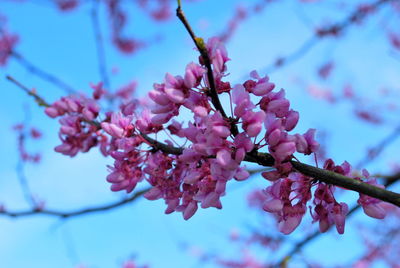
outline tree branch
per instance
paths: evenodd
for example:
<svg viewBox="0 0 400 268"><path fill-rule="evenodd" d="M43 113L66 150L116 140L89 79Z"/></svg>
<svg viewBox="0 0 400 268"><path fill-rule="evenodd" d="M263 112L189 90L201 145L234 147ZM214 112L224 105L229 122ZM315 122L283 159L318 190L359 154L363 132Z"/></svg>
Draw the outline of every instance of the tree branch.
<svg viewBox="0 0 400 268"><path fill-rule="evenodd" d="M383 201L388 202L400 207L400 194L377 187L342 175L331 171L326 170L311 166L310 165L295 161L290 161L294 168L299 172L305 175L321 181L326 183L338 186L364 194L379 199ZM246 154L245 161L254 162L264 166L273 166L274 160L270 154L266 153L254 153L250 154Z"/></svg>
<svg viewBox="0 0 400 268"><path fill-rule="evenodd" d="M343 175L315 167L296 161L290 161L295 170L303 174L328 184L339 186L359 193L364 194L395 205L400 207L400 194L377 187ZM270 154L255 151L246 154L244 161L252 162L264 166L272 167L274 164L274 159ZM177 155L182 154L184 148L179 148L167 145L168 144L161 143L151 138L144 134L141 134L144 139L152 145L155 149L163 151L164 153ZM39 100L46 104L46 102L35 93L32 93L31 91L11 77L6 77L11 81L21 88L29 94L35 97L35 99ZM97 121L92 123L98 125Z"/></svg>
<svg viewBox="0 0 400 268"><path fill-rule="evenodd" d="M8 80L27 93L28 95L33 97L38 104L40 106L49 107L50 105L33 90L30 89L25 86L12 77L8 75L6 77L7 81Z"/></svg>
<svg viewBox="0 0 400 268"><path fill-rule="evenodd" d="M358 7L352 12L344 19L338 22L332 24L328 26L315 31L313 35L309 38L296 50L292 53L286 56L278 58L273 64L265 68L266 72L270 73L278 69L298 60L301 56L305 54L321 40L331 36L336 36L345 31L349 27L359 22L367 17L371 12ZM378 0L368 5L369 10L375 10L386 4L397 0Z"/></svg>
<svg viewBox="0 0 400 268"><path fill-rule="evenodd" d="M347 177L337 173L318 168L305 164L299 162L291 161L294 168L304 175L309 176L324 182L328 184L332 184L338 186L361 193L393 204L400 207L400 194L387 190L365 183L358 180Z"/></svg>
<svg viewBox="0 0 400 268"><path fill-rule="evenodd" d="M99 4L100 4L99 0L93 0L93 2L91 12L92 28L93 26L94 37L95 41L99 67L99 72L102 80L105 86L109 91L110 89L110 81L107 72L107 68L105 52L102 33L100 24L99 19Z"/></svg>
<svg viewBox="0 0 400 268"><path fill-rule="evenodd" d="M88 214L110 210L130 203L134 201L140 197L150 189L148 188L137 192L130 197L117 202L112 203L105 205L98 206L89 208L63 212L61 211L54 210L40 209L36 208L31 210L19 211L14 212L5 210L0 210L0 215L11 217L19 217L37 215L45 215L58 217L63 218L69 218Z"/></svg>
<svg viewBox="0 0 400 268"><path fill-rule="evenodd" d="M374 186L352 178L330 171L311 166L310 165L295 161L290 161L293 166L298 172L323 182L329 184L341 187L361 193L395 205L400 207L400 194ZM247 154L246 155L244 161L256 163L263 166L268 166L270 167L274 165L274 159L271 155L267 153L252 152ZM145 135L143 137L157 149L169 154L180 155L184 149L167 145L154 140Z"/></svg>
<svg viewBox="0 0 400 268"><path fill-rule="evenodd" d="M184 148L178 147L169 146L169 145L159 142L145 134L141 133L140 135L147 141L149 142L152 147L156 150L159 150L165 153L175 155L179 155L183 153Z"/></svg>
<svg viewBox="0 0 400 268"><path fill-rule="evenodd" d="M177 16L183 24L188 33L195 44L202 58L203 62L207 69L207 78L210 86L209 93L212 102L214 106L221 114L225 118L229 121L228 117L225 112L219 99L217 91L210 58L205 44L202 38L196 36L184 14L183 10L182 10L180 1L178 1L178 6L176 10L176 14ZM231 124L231 131L234 136L238 135L238 130L235 124Z"/></svg>

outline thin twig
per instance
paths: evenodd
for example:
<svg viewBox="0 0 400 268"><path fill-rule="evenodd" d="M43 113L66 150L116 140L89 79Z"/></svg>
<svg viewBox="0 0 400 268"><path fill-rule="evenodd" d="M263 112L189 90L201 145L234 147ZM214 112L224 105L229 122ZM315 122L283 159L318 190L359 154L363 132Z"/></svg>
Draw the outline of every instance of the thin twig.
<svg viewBox="0 0 400 268"><path fill-rule="evenodd" d="M25 199L30 205L36 207L37 205L35 198L33 198L32 192L30 188L28 180L25 174L25 163L23 159L23 157L20 153L18 160L16 167L16 172L19 183ZM24 143L26 139L27 135L26 131L22 129L18 136L18 140L19 148L20 152L25 149L24 148ZM24 109L24 114L25 116L23 124L28 125L31 120L31 114L27 106L25 106Z"/></svg>
<svg viewBox="0 0 400 268"><path fill-rule="evenodd" d="M48 107L50 106L46 101L37 94L36 93L33 89L30 89L25 86L11 76L7 75L6 78L8 80L20 88L24 91L29 95L33 97L38 104L39 106L43 106Z"/></svg>
<svg viewBox="0 0 400 268"><path fill-rule="evenodd" d="M54 216L62 218L69 218L89 214L99 212L107 211L112 209L117 208L130 203L141 197L144 193L148 191L148 188L137 192L130 197L117 202L111 203L110 204L93 207L71 211L64 211L66 212L56 210L38 209L36 208L32 210L16 211L16 212L5 210L0 211L0 215L12 217L19 217L37 215L43 215Z"/></svg>
<svg viewBox="0 0 400 268"><path fill-rule="evenodd" d="M180 1L178 1L178 6L176 10L176 14L177 16L183 24L188 33L195 44L202 58L203 62L207 69L207 78L210 86L209 90L209 94L211 98L211 101L216 109L220 112L223 117L229 120L227 114L226 114L220 101L218 95L212 68L211 64L211 60L208 53L207 48L202 38L196 36L193 30L185 16L185 15L182 9ZM231 131L234 136L238 135L238 130L236 124L231 124Z"/></svg>
<svg viewBox="0 0 400 268"><path fill-rule="evenodd" d="M295 170L305 175L319 180L325 183L338 186L361 193L395 205L400 207L400 194L374 186L352 178L330 171L311 166L307 164L295 161L290 161ZM244 161L256 163L263 166L273 166L275 161L271 155L267 153L252 152L247 154L246 155ZM147 140L156 148L166 153L178 155L183 153L183 148L179 148L167 145L154 140L148 137L143 137Z"/></svg>
<svg viewBox="0 0 400 268"><path fill-rule="evenodd" d="M344 19L338 22L332 24L328 26L315 31L312 36L305 41L299 48L292 53L284 57L278 58L274 63L267 67L265 69L268 74L276 70L289 64L294 62L299 59L318 43L320 41L324 39L329 37L336 36L342 33L349 27L353 25L358 23L372 13L371 9L374 11L382 6L393 1L399 1L397 0L378 0L368 5L369 10L365 10L359 7L354 10Z"/></svg>
<svg viewBox="0 0 400 268"><path fill-rule="evenodd" d="M31 73L49 82L65 91L66 93L71 94L73 94L77 92L69 85L63 81L59 78L41 69L29 61L16 51L12 51L9 56L11 56L26 69Z"/></svg>
<svg viewBox="0 0 400 268"><path fill-rule="evenodd" d="M75 90L70 86L57 77L43 70L36 66L25 58L19 53L15 50L12 49L12 45L10 44L6 44L9 48L8 52L9 56L14 58L18 63L31 73L53 84L67 92L69 94L75 93ZM0 35L6 36L5 30L1 27L0 28ZM3 39L8 43L7 38Z"/></svg>
<svg viewBox="0 0 400 268"><path fill-rule="evenodd" d="M398 138L400 134L400 125L399 125L387 136L383 139L375 146L369 151L373 154L368 153L356 166L357 169L364 167L379 155L384 149Z"/></svg>
<svg viewBox="0 0 400 268"><path fill-rule="evenodd" d="M313 36L308 39L299 47L292 53L291 54L284 57L280 57L270 66L265 68L265 73L272 73L280 68L285 66L296 61L306 54L309 51L317 44L318 39Z"/></svg>
<svg viewBox="0 0 400 268"><path fill-rule="evenodd" d="M99 73L102 80L105 86L109 91L110 89L110 82L107 71L106 55L104 45L99 19L99 4L100 4L99 0L93 0L93 3L91 11L91 16L94 35L94 39L95 39L98 62Z"/></svg>

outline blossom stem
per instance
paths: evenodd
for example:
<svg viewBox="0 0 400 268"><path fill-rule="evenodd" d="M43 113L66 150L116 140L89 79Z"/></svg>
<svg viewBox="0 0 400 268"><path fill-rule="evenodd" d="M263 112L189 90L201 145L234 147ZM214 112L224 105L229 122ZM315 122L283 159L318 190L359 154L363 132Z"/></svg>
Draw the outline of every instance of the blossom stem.
<svg viewBox="0 0 400 268"><path fill-rule="evenodd" d="M50 105L42 98L38 95L37 95L35 91L26 87L26 86L22 84L11 76L7 75L6 78L8 80L20 88L24 91L29 95L33 97L38 104L40 106L49 107Z"/></svg>
<svg viewBox="0 0 400 268"><path fill-rule="evenodd" d="M207 78L210 86L209 93L212 102L214 106L221 114L226 120L228 117L224 110L222 105L219 99L217 91L210 58L206 47L202 38L196 36L185 15L181 7L180 1L178 1L178 6L176 10L176 14L177 16L183 24L188 33L195 44L202 58L203 62L207 69ZM238 135L238 130L235 124L231 124L231 131L234 136Z"/></svg>

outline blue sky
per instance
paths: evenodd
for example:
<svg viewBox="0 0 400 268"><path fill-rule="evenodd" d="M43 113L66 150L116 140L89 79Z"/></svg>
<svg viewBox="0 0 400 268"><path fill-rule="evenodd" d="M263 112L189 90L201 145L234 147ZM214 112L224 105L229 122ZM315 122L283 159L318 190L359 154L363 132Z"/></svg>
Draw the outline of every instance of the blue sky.
<svg viewBox="0 0 400 268"><path fill-rule="evenodd" d="M215 267L211 264L200 264L182 245L234 256L238 253L230 247L228 236L233 227L244 230L249 225L261 226L260 219L264 214L248 210L245 195L255 187L266 187L269 183L255 175L248 182L231 184L227 195L223 199L224 210L200 210L190 221L184 221L180 214L163 215L164 205L162 201L140 200L117 210L63 221L45 216L38 216L16 219L0 218L0 267L72 267L81 263L91 267L115 267L134 254L139 263L159 267ZM347 159L350 163L357 163L370 144L374 144L391 132L397 122L395 116L391 115L389 123L378 127L355 120L351 106L346 103L332 105L309 96L296 77L309 82L328 86L339 93L344 83L352 82L357 92L371 99L378 99L377 89L384 85L399 91L398 63L390 54L390 49L381 26L383 17L391 23L390 10L384 9L380 15L352 28L339 40L323 40L298 61L270 75L272 81L286 89L293 108L300 112L301 118L296 131L302 133L309 128L323 129L329 134L329 154L339 163ZM17 180L15 169L18 158L16 151L16 137L11 127L25 118L22 107L28 106L32 114L31 124L44 132L44 139L30 144L29 149L43 152L43 161L38 165L27 165L25 170L33 193L45 200L49 208L64 210L86 207L120 199L124 194L110 192L106 180L106 165L112 163L111 159L105 159L95 150L72 159L55 153L53 149L58 143L56 121L47 118L28 96L4 79L4 74L10 74L29 87L35 87L50 103L64 94L59 89L29 73L11 59L8 66L0 70L0 117L3 127L0 131L0 199L11 211L27 207ZM41 68L55 74L79 90L90 93L89 83L99 81L95 45L89 16L90 6L84 5L72 13L62 14L44 1L27 1L21 4L3 0L0 4L0 13L7 16L9 29L21 35L21 41L17 48L20 53ZM232 83L240 82L254 68L261 73L279 56L285 55L296 49L312 34L311 27L321 21L335 21L342 18L345 13L336 8L333 1L327 1L321 6L282 0L270 5L261 13L253 16L241 25L227 46L231 61L228 66ZM119 67L119 73L111 76L114 89L134 79L139 82L137 96L145 96L155 82L161 82L165 73L182 74L187 63L196 60L198 55L183 27L175 18L164 24L154 23L128 4L131 22L125 33L145 38L162 35L162 42L152 45L135 55L127 57L122 55L106 41L106 51L109 70L113 67ZM357 229L352 223L359 221L374 222L365 216L348 220L345 235L328 234L305 249L305 256L312 256L318 248L318 260L328 266L345 263L359 254L361 247L356 243ZM197 34L206 38L221 33L239 1L223 0L204 0L184 5L184 9ZM394 157L398 142L382 154L381 158L368 167L371 172L389 173L388 163L399 161ZM334 77L326 83L315 76L317 66L333 59L338 66L334 71ZM317 226L310 226L310 219L305 218L300 228L293 235L291 239L298 239L303 232L312 230ZM102 9L102 30L108 38L108 26ZM327 249L340 248L341 261ZM267 259L269 252L256 251ZM242 1L245 7L257 1Z"/></svg>

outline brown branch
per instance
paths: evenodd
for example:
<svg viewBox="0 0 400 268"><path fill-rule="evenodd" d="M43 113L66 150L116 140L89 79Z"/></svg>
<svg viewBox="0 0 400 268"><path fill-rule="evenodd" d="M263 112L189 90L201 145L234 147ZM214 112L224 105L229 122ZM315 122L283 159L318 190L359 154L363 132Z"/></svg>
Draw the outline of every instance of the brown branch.
<svg viewBox="0 0 400 268"><path fill-rule="evenodd" d="M178 6L176 10L176 14L177 16L183 24L188 33L195 44L207 69L207 78L210 86L209 90L209 94L211 98L211 101L216 109L220 112L223 117L229 121L228 116L227 116L219 99L216 86L210 59L206 46L202 38L196 36L193 30L185 16L185 15L181 7L181 3L178 0ZM231 124L231 132L235 137L238 133L237 125Z"/></svg>
<svg viewBox="0 0 400 268"><path fill-rule="evenodd" d="M178 147L169 146L169 145L159 142L153 139L145 134L141 133L140 135L147 141L149 142L152 147L156 150L159 150L163 152L168 154L179 155L183 153L184 148Z"/></svg>
<svg viewBox="0 0 400 268"><path fill-rule="evenodd" d="M290 161L294 168L294 169L303 174L323 182L329 184L341 187L361 193L395 205L400 207L400 194L374 186L352 178L330 171L311 166L310 165L295 161ZM274 159L271 155L267 153L252 152L247 154L246 155L244 161L256 163L263 166L274 166ZM180 155L184 149L167 145L154 140L144 135L143 137L153 145L157 149L169 154Z"/></svg>
<svg viewBox="0 0 400 268"><path fill-rule="evenodd" d="M400 194L385 190L375 186L350 178L341 175L333 172L317 168L309 165L294 161L291 162L294 168L301 173L329 184L331 184L362 193L396 205L400 207ZM176 11L177 16L182 22L198 49L205 64L207 69L207 73L210 85L210 93L213 104L218 111L226 118L226 115L219 100L212 71L211 62L206 48L203 39L196 37L192 29L181 8L180 0L178 2L178 7ZM343 21L317 32L319 37L327 36L330 32L338 33L344 30L349 25L364 18L366 16L367 12L358 9ZM264 166L273 166L274 160L271 155L263 153L254 153L246 155L245 161L254 162ZM370 5L370 8L376 8L382 4L392 0L380 0ZM236 136L237 132L232 134Z"/></svg>
<svg viewBox="0 0 400 268"><path fill-rule="evenodd" d="M367 195L395 205L400 207L400 194L387 190L356 180L333 172L318 168L305 164L299 162L291 161L294 168L301 173L329 184L335 185Z"/></svg>
<svg viewBox="0 0 400 268"><path fill-rule="evenodd" d="M333 172L315 167L296 161L290 161L295 170L303 174L328 184L339 186L363 194L373 197L400 207L400 194L377 187ZM264 166L272 167L274 164L274 159L269 153L261 153L254 151L246 154L244 161L252 162ZM143 138L155 149L160 150L166 153L177 155L182 154L184 148L179 148L167 145L168 144L161 143L151 138L144 134L142 134ZM29 94L32 95L30 90L15 80L10 77L7 78L20 87ZM45 103L38 95L34 94L35 99L38 98ZM91 123L98 125L97 121Z"/></svg>
<svg viewBox="0 0 400 268"><path fill-rule="evenodd" d="M140 191L139 191L134 194L130 197L117 202L111 203L110 204L93 207L71 211L62 212L62 211L42 209L35 209L22 211L18 211L14 212L5 210L0 211L0 215L11 217L19 217L37 215L45 215L58 217L63 218L69 218L89 214L99 212L107 211L112 209L117 208L130 203L134 201L140 197L150 189L145 189Z"/></svg>
<svg viewBox="0 0 400 268"><path fill-rule="evenodd" d="M29 95L33 97L40 107L41 106L47 107L51 106L32 89L27 88L26 86L22 84L11 76L7 75L6 78L8 80L20 88L24 91Z"/></svg>
<svg viewBox="0 0 400 268"><path fill-rule="evenodd" d="M247 172L251 175L252 175L268 171L272 170L272 168L271 168L259 167L261 168L251 169L247 169Z"/></svg>

